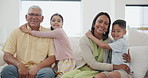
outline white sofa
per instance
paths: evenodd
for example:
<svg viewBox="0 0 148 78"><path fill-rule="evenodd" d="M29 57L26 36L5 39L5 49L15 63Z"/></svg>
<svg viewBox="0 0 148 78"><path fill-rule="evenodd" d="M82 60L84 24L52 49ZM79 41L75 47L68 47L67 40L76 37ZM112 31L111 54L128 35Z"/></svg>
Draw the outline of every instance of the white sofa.
<svg viewBox="0 0 148 78"><path fill-rule="evenodd" d="M145 72L146 74L146 72L148 69L148 57L147 59L148 53L148 40L147 42L148 38L148 34L141 33L137 31L130 29L129 28L128 37L129 45L131 57L132 58L131 62L130 66L131 65L133 72L134 70L133 76L134 74L134 78L144 78ZM75 53L75 50L77 47L79 43L79 39L81 38L77 37L70 37L69 39L73 50ZM2 59L3 54L4 53L0 52L0 71L5 63ZM1 45L0 48L1 50ZM145 77L146 78L148 78L148 77Z"/></svg>
<svg viewBox="0 0 148 78"><path fill-rule="evenodd" d="M0 44L0 71L1 71L3 66L5 63L3 60L3 52L1 52L2 46L2 44Z"/></svg>
<svg viewBox="0 0 148 78"><path fill-rule="evenodd" d="M148 34L147 34L140 32L137 31L132 29L128 29L128 40L130 51L131 57L132 61L131 59L131 64L130 64L134 72L133 74L134 78L148 78L148 73L145 72L147 72L148 68L148 57L147 59L148 53L148 40L147 42L148 38ZM146 77L144 77L145 75L146 74Z"/></svg>

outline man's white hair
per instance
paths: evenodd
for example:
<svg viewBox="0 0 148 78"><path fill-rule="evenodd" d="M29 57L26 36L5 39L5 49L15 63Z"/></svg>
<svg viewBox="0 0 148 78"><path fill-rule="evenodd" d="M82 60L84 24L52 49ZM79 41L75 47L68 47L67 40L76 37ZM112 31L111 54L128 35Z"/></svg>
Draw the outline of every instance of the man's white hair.
<svg viewBox="0 0 148 78"><path fill-rule="evenodd" d="M41 10L41 14L42 14L42 10L39 6L35 5L32 5L28 10L28 14L29 12L29 10L32 9L37 9Z"/></svg>

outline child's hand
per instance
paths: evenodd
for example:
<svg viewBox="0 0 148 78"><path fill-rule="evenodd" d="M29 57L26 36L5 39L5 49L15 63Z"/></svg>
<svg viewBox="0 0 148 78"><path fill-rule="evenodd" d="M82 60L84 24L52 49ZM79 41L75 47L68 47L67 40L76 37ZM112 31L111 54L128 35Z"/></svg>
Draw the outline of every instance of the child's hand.
<svg viewBox="0 0 148 78"><path fill-rule="evenodd" d="M85 34L88 38L91 38L92 34L90 30Z"/></svg>
<svg viewBox="0 0 148 78"><path fill-rule="evenodd" d="M125 63L130 63L131 59L131 57L129 51L130 53L130 49L128 49L128 54L125 53L123 56L123 58L125 61Z"/></svg>
<svg viewBox="0 0 148 78"><path fill-rule="evenodd" d="M28 27L24 26L21 26L20 29L22 32L30 34L31 32L32 31L26 28Z"/></svg>

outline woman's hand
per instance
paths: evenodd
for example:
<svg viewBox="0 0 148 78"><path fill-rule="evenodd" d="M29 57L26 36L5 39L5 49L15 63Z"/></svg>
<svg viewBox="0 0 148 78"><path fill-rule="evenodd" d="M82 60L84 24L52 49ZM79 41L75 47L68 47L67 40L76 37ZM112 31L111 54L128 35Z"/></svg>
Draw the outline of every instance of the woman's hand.
<svg viewBox="0 0 148 78"><path fill-rule="evenodd" d="M123 58L125 61L125 63L130 63L131 59L129 51L129 48L128 50L128 54L125 53L123 56Z"/></svg>
<svg viewBox="0 0 148 78"><path fill-rule="evenodd" d="M121 64L119 65L113 65L113 69L116 70L120 70L120 69L124 70L128 73L130 73L130 68L125 64Z"/></svg>
<svg viewBox="0 0 148 78"><path fill-rule="evenodd" d="M22 32L30 34L31 32L31 30L27 29L26 25L24 25L20 27L20 29Z"/></svg>
<svg viewBox="0 0 148 78"><path fill-rule="evenodd" d="M90 30L88 32L87 31L85 35L89 38L91 38L92 34Z"/></svg>

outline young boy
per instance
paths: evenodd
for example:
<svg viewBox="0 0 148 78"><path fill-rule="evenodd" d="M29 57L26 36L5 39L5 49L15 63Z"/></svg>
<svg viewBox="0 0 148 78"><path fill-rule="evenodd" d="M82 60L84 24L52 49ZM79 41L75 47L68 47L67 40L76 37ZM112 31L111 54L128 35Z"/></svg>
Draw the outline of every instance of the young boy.
<svg viewBox="0 0 148 78"><path fill-rule="evenodd" d="M122 20L116 20L112 25L112 29L111 34L114 40L113 39L113 43L108 43L110 44L105 43L100 40L99 40L92 35L90 31L87 32L86 35L88 37L94 41L95 42L96 42L99 47L106 49L112 50L112 64L118 65L123 64L127 64L127 65L129 64L125 63L122 56L123 54L128 52L128 46L127 42L123 36L126 34L126 21ZM118 77L119 78L123 78L121 77L119 72L127 73L128 75L128 73L123 70L116 70L118 71L106 72L100 73L93 77L98 78L107 78L109 75L114 74L114 76Z"/></svg>

